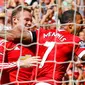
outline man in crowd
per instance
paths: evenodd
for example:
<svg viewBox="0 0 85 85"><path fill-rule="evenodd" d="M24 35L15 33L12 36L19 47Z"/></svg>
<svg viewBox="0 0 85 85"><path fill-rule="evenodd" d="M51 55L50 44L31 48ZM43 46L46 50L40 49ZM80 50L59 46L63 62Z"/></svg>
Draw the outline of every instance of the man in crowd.
<svg viewBox="0 0 85 85"><path fill-rule="evenodd" d="M33 69L31 79L35 81L30 83L32 84L30 85L61 85L62 77L64 76L64 72L65 73L68 66L70 60L74 60L73 59L74 54L80 58L81 60L85 60L85 48L80 48L79 45L80 39L76 36L74 35L79 33L78 32L81 30L81 27L76 25L75 27L74 23L74 19L75 19L75 23L78 24L82 24L82 17L79 12L77 12L73 10L69 10L63 13L60 22L61 20L61 24L63 24L60 30L54 29L50 29L48 30L40 28L41 29L39 29L35 32L28 31L26 30L21 29L23 28L19 25L17 28L17 29L11 31L10 34L8 31L7 38L9 40L12 40L19 39L22 31L23 30L23 36L22 34L23 38L23 41L28 41L26 42L30 41L33 42L31 41L36 41L37 38L37 40L38 45L37 43L36 55L40 56L42 60L38 68L34 67ZM76 16L73 15L76 14ZM12 35L12 38L11 36L9 35ZM11 39L9 38L11 37Z"/></svg>
<svg viewBox="0 0 85 85"><path fill-rule="evenodd" d="M80 44L81 42L81 45L80 47L85 47L85 33L82 31L80 31L79 36L81 40Z"/></svg>

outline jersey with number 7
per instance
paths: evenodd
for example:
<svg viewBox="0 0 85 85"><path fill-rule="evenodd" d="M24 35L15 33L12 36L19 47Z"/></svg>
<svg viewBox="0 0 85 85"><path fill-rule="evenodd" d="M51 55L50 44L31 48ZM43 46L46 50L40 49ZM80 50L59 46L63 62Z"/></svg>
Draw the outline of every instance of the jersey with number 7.
<svg viewBox="0 0 85 85"><path fill-rule="evenodd" d="M47 30L40 28L42 29L37 30L36 34L37 36L37 50L36 55L40 56L42 60L41 63L40 63L38 68L34 68L33 72L32 79L35 79L39 81L40 83L40 81L47 82L50 84L55 85L61 85L60 82L62 80L62 76L63 77L69 63L69 61L73 60L74 56L75 53L76 55L76 56L80 57L81 59L81 57L85 52L85 48L79 48L79 44L78 44L80 40L77 36L73 35L68 32L63 30L64 31L60 31L53 29L55 30Z"/></svg>

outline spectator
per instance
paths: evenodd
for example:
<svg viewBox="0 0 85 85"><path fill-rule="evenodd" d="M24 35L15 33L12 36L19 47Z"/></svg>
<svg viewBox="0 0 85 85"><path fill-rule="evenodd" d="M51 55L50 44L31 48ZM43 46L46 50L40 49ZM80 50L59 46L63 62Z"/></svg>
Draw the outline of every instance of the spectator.
<svg viewBox="0 0 85 85"><path fill-rule="evenodd" d="M79 31L79 36L82 41L85 42L85 34L82 30L80 33Z"/></svg>
<svg viewBox="0 0 85 85"><path fill-rule="evenodd" d="M81 40L80 45L81 43L80 47L84 47L85 49L85 34L82 30L79 34L79 36Z"/></svg>
<svg viewBox="0 0 85 85"><path fill-rule="evenodd" d="M85 16L85 6L84 8L85 4L85 0L76 0L77 10L83 15L81 16Z"/></svg>
<svg viewBox="0 0 85 85"><path fill-rule="evenodd" d="M82 63L81 59L78 58L76 62L75 63L75 67L78 72L75 71L74 76L76 81L76 85L84 85L83 79L84 81L84 75L81 74L84 74L83 69L82 70L84 63L85 62Z"/></svg>
<svg viewBox="0 0 85 85"><path fill-rule="evenodd" d="M6 0L6 7L8 8L12 7L16 7L16 4L14 0Z"/></svg>
<svg viewBox="0 0 85 85"><path fill-rule="evenodd" d="M35 7L34 9L33 7L33 14L32 12L33 16L32 20L33 18L33 23L38 26L39 26L40 22L40 14L39 16L40 12L40 8L39 7Z"/></svg>
<svg viewBox="0 0 85 85"><path fill-rule="evenodd" d="M48 9L52 7L51 5L51 1L53 4L53 0L42 0L44 1L40 2L42 7L41 12L40 16L41 14L41 19L42 17L42 16L46 14Z"/></svg>
<svg viewBox="0 0 85 85"><path fill-rule="evenodd" d="M62 10L63 12L71 9L74 9L74 0L63 0L62 3Z"/></svg>
<svg viewBox="0 0 85 85"><path fill-rule="evenodd" d="M48 24L52 19L54 12L52 9L48 9L46 15L43 16L42 20L41 20L41 26L42 24L45 24L45 23ZM46 22L47 22L47 23Z"/></svg>
<svg viewBox="0 0 85 85"><path fill-rule="evenodd" d="M9 7L6 11L5 9L6 14L5 12L6 15L5 20L5 28L3 29L7 30L11 30L12 29L11 24L11 18L12 12L14 8L15 7Z"/></svg>

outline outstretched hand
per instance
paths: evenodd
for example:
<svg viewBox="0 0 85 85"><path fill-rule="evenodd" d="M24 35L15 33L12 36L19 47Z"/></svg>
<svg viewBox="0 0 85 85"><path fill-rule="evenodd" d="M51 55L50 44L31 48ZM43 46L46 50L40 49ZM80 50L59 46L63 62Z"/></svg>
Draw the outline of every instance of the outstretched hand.
<svg viewBox="0 0 85 85"><path fill-rule="evenodd" d="M38 59L41 57L37 56L33 56L33 57L29 55L27 55L25 56L19 59L21 60L18 61L18 65L20 65L20 67L24 68L33 67L31 66L36 66L40 63L41 59Z"/></svg>

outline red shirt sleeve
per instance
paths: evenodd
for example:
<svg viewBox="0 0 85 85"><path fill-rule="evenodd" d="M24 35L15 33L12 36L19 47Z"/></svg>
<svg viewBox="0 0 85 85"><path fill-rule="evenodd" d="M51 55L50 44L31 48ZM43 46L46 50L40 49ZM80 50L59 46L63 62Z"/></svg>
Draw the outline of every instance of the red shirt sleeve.
<svg viewBox="0 0 85 85"><path fill-rule="evenodd" d="M14 63L0 63L0 71L2 69L6 69L16 67L17 66L16 62L12 62Z"/></svg>
<svg viewBox="0 0 85 85"><path fill-rule="evenodd" d="M4 60L5 55L4 57L5 54L5 51L4 46L5 48L5 43L4 39L0 39L0 62L1 64Z"/></svg>
<svg viewBox="0 0 85 85"><path fill-rule="evenodd" d="M11 68L17 66L17 64L15 62L11 63L10 62L4 63L5 55L6 50L5 50L7 42L6 44L6 40L2 39L0 39L0 71L2 69L6 69Z"/></svg>
<svg viewBox="0 0 85 85"><path fill-rule="evenodd" d="M81 48L79 46L75 52L76 55L80 58L82 58L83 55L85 55L85 48Z"/></svg>

